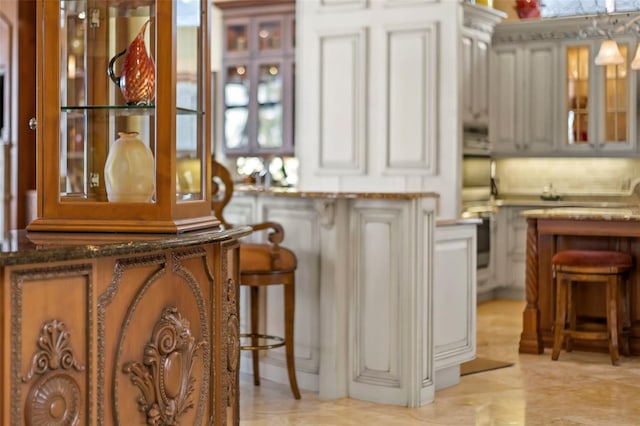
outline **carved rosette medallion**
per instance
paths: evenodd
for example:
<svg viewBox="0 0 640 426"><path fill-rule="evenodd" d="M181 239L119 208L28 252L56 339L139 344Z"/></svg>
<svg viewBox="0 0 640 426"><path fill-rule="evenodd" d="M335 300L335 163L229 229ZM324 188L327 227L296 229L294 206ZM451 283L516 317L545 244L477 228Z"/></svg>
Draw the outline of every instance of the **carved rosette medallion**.
<svg viewBox="0 0 640 426"><path fill-rule="evenodd" d="M80 417L81 397L80 390L75 380L66 374L56 374L42 377L31 390L27 399L25 412L26 424L31 425L66 426L74 426L79 424Z"/></svg>
<svg viewBox="0 0 640 426"><path fill-rule="evenodd" d="M37 345L39 350L33 355L30 370L21 380L26 383L36 375L42 376L30 389L25 408L26 423L36 425L64 425L73 426L79 423L82 399L80 389L76 381L69 375L57 370L70 370L83 371L84 367L79 364L75 358L70 343L70 335L64 323L55 319L42 325Z"/></svg>
<svg viewBox="0 0 640 426"><path fill-rule="evenodd" d="M181 316L176 307L168 307L163 310L160 320L155 324L151 340L146 344L142 363L135 361L124 364L123 371L140 390L142 395L138 400L138 409L146 415L146 425L178 425L180 417L190 408L194 406L193 395L196 380L192 374L193 365L199 350L206 346L206 341L196 342L191 333L189 321Z"/></svg>

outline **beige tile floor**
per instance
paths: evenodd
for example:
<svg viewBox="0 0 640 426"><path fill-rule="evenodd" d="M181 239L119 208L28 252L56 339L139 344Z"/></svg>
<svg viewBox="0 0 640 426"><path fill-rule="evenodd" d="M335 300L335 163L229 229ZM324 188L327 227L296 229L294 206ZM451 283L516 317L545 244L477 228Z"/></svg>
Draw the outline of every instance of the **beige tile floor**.
<svg viewBox="0 0 640 426"><path fill-rule="evenodd" d="M302 399L297 401L292 398L288 387L263 380L261 387L254 387L250 376L241 376L241 425L399 425L492 425L614 426L640 425L640 358L622 357L620 367L611 366L608 354L580 352L561 353L559 361L551 362L549 349L542 355L518 354L518 346L523 302L507 301L490 301L478 305L478 325L477 348L478 356L515 363L513 367L464 376L460 384L437 392L434 403L418 408L408 408L377 404L346 398L332 401L320 400L314 392L302 391Z"/></svg>

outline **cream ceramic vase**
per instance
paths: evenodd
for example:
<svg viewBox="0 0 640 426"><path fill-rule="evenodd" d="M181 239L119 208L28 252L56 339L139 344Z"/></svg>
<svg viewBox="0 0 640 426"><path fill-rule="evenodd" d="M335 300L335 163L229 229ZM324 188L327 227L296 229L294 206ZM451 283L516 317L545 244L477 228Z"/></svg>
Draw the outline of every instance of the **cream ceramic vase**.
<svg viewBox="0 0 640 426"><path fill-rule="evenodd" d="M138 136L138 132L118 132L119 138L112 143L105 163L104 174L107 195L109 202L150 202L155 192L155 168L153 155L149 148Z"/></svg>

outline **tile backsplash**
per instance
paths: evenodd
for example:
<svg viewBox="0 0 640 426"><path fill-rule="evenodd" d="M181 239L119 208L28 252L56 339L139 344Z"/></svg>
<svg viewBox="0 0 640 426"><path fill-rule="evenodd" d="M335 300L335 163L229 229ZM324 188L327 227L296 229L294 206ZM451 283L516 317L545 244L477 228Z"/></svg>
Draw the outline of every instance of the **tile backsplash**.
<svg viewBox="0 0 640 426"><path fill-rule="evenodd" d="M640 159L594 158L518 158L516 159L497 159L495 176L499 194L537 195L542 193L545 187L552 186L558 194L571 195L618 196L630 195L640 180Z"/></svg>

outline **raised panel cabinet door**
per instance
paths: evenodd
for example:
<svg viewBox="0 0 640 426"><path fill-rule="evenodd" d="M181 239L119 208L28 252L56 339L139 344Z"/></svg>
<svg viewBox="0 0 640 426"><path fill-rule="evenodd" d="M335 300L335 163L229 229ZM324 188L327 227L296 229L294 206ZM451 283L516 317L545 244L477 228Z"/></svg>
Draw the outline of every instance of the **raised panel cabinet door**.
<svg viewBox="0 0 640 426"><path fill-rule="evenodd" d="M527 229L526 219L519 214L527 208L513 207L508 209L508 234L507 238L508 244L507 258L509 274L509 281L514 288L520 290L525 288L526 243Z"/></svg>
<svg viewBox="0 0 640 426"><path fill-rule="evenodd" d="M488 125L489 113L489 99L488 95L489 79L489 41L480 37L475 40L473 51L472 85L473 97L472 108L474 120L480 124Z"/></svg>
<svg viewBox="0 0 640 426"><path fill-rule="evenodd" d="M434 304L434 332L435 366L436 370L458 364L474 358L475 350L476 274L475 250L477 242L475 224L470 225L438 226L435 230L434 263L434 288L433 292Z"/></svg>
<svg viewBox="0 0 640 426"><path fill-rule="evenodd" d="M494 153L511 153L523 150L521 115L521 99L522 88L519 62L522 54L521 49L515 45L505 45L496 47L492 50L490 66L490 89L491 95L489 137Z"/></svg>
<svg viewBox="0 0 640 426"><path fill-rule="evenodd" d="M463 30L462 43L463 66L462 71L463 90L462 93L463 115L463 123L474 127L481 126L487 126L489 118L489 101L488 97L489 77L489 36L485 34L479 33L469 30Z"/></svg>
<svg viewBox="0 0 640 426"><path fill-rule="evenodd" d="M462 56L463 60L462 65L462 95L463 115L462 119L465 124L473 122L473 111L474 99L472 87L473 65L473 47L474 43L473 36L463 31L462 42Z"/></svg>
<svg viewBox="0 0 640 426"><path fill-rule="evenodd" d="M551 43L529 44L524 51L524 82L525 92L523 98L523 122L525 131L524 135L525 141L524 150L533 153L549 153L554 151L557 138L556 130L557 114L557 49L555 44Z"/></svg>

